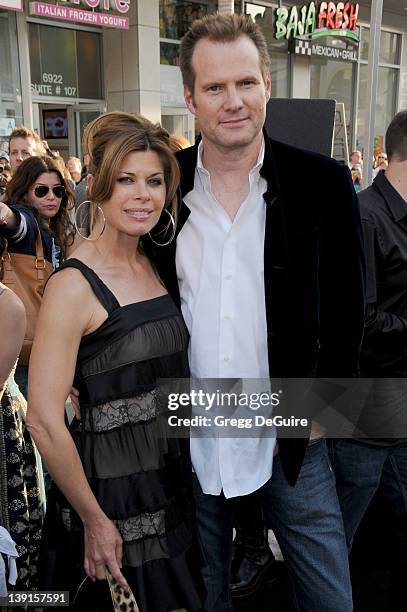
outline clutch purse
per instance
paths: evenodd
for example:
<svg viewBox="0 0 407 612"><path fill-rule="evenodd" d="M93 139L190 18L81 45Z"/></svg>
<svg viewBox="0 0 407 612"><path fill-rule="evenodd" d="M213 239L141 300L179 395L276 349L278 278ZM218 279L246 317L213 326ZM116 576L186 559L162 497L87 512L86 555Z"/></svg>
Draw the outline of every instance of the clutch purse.
<svg viewBox="0 0 407 612"><path fill-rule="evenodd" d="M106 575L113 603L113 609L118 612L140 612L134 595L129 586L127 590L121 586L111 574L107 567L106 569Z"/></svg>

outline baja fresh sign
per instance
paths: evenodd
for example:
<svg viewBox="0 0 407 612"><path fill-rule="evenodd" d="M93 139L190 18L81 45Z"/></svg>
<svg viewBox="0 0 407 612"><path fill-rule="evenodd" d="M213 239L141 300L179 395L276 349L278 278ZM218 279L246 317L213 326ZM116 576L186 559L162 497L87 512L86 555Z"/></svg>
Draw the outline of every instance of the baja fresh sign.
<svg viewBox="0 0 407 612"><path fill-rule="evenodd" d="M275 39L289 39L301 37L310 40L328 36L343 37L358 43L359 39L356 29L359 9L359 4L354 4L350 2L331 2L312 3L299 7L294 6L289 9L285 7L280 7L276 9L275 34Z"/></svg>

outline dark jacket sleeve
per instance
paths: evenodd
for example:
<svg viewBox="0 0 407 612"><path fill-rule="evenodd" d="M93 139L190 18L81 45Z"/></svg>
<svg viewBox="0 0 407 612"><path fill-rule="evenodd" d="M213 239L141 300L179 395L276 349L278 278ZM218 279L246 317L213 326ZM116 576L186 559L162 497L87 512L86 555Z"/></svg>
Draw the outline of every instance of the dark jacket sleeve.
<svg viewBox="0 0 407 612"><path fill-rule="evenodd" d="M352 184L351 176L348 168L337 163L332 169L330 184L325 187L325 193L320 212L321 226L320 249L320 350L317 374L320 377L354 377L359 375L359 360L364 327L365 287L365 264L361 223L358 200Z"/></svg>
<svg viewBox="0 0 407 612"><path fill-rule="evenodd" d="M384 255L381 251L377 227L371 219L363 219L362 223L363 229L367 271L366 300L366 311L365 332L363 349L366 354L371 353L377 361L386 361L393 355L400 354L400 350L404 353L407 347L407 319L391 312L379 309L377 303L377 283L379 262L383 259Z"/></svg>
<svg viewBox="0 0 407 612"><path fill-rule="evenodd" d="M27 207L19 205L10 206L16 216L17 228L10 230L4 226L0 226L2 235L7 239L9 252L13 252L30 255L36 255L37 222L34 213ZM44 250L44 257L52 264L52 238L50 233L40 224L39 224ZM23 218L25 222L22 234L19 230Z"/></svg>
<svg viewBox="0 0 407 612"><path fill-rule="evenodd" d="M16 219L16 227L12 229L8 229L7 226L2 226L1 229L2 234L7 240L11 249L20 252L30 254L35 254L35 246L36 224L34 214L28 209L22 206L12 205L10 207L14 214Z"/></svg>

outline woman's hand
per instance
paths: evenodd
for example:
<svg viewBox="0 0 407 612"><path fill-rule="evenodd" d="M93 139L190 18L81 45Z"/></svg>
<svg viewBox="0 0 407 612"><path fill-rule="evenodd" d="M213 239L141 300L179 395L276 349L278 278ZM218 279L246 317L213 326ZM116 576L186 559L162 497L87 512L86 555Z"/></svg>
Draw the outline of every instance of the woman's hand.
<svg viewBox="0 0 407 612"><path fill-rule="evenodd" d="M106 578L105 568L107 567L112 575L123 588L128 588L127 582L120 570L122 562L123 550L122 538L113 522L104 515L84 521L85 535L85 555L84 566L86 574L93 580Z"/></svg>
<svg viewBox="0 0 407 612"><path fill-rule="evenodd" d="M12 230L16 228L16 216L12 209L3 202L0 202L0 226L7 226L7 228Z"/></svg>
<svg viewBox="0 0 407 612"><path fill-rule="evenodd" d="M7 205L2 202L0 202L0 225L7 225L7 221L10 214L10 209Z"/></svg>

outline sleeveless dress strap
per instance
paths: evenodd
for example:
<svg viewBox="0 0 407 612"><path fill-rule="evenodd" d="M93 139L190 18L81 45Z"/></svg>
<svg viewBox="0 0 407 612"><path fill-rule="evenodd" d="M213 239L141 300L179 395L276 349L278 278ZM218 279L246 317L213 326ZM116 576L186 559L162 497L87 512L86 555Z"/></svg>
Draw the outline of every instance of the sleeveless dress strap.
<svg viewBox="0 0 407 612"><path fill-rule="evenodd" d="M71 258L64 261L54 273L55 274L65 268L75 268L80 271L89 283L95 295L101 304L110 315L116 309L120 308L120 305L117 299L111 291L94 271L81 261L75 258Z"/></svg>

